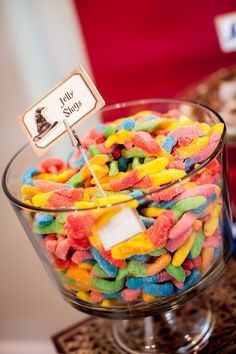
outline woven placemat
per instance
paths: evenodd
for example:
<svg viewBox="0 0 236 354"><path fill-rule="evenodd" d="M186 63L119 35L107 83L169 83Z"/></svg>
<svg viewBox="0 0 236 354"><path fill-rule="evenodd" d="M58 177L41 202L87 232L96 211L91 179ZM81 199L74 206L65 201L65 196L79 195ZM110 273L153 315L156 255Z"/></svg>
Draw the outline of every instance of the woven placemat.
<svg viewBox="0 0 236 354"><path fill-rule="evenodd" d="M227 354L232 353L236 354L236 260L231 259L223 276L210 288L205 292L205 296L208 296L212 303L216 316L216 324L212 335L207 346L201 352L201 354L211 353L218 354ZM113 344L110 332L110 321L100 318L90 317L89 319L81 322L72 327L66 329L52 337L52 339L58 353L63 354L118 354L117 350ZM171 346L171 337L170 344Z"/></svg>

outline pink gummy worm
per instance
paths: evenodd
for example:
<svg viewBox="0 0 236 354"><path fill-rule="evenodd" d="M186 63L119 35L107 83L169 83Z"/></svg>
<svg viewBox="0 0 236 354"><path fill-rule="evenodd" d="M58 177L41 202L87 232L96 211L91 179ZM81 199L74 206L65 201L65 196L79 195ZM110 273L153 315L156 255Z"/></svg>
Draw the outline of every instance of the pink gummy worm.
<svg viewBox="0 0 236 354"><path fill-rule="evenodd" d="M205 184L207 185L202 185L191 188L186 190L178 196L175 200L178 201L187 198L198 196L203 196L207 198L211 196L215 191L215 185L213 184Z"/></svg>
<svg viewBox="0 0 236 354"><path fill-rule="evenodd" d="M91 291L90 294L90 300L93 302L98 303L104 300L105 298L103 294L99 292L95 291Z"/></svg>
<svg viewBox="0 0 236 354"><path fill-rule="evenodd" d="M90 252L85 250L77 250L73 255L71 259L75 264L79 264L81 262L85 260L92 259L93 259L93 258Z"/></svg>
<svg viewBox="0 0 236 354"><path fill-rule="evenodd" d="M185 190L185 187L182 185L178 185L173 187L172 187L168 189L158 193L158 192L150 196L150 200L157 201L168 201L172 200L175 196L179 194ZM149 189L148 192L149 194Z"/></svg>
<svg viewBox="0 0 236 354"><path fill-rule="evenodd" d="M188 239L191 234L193 230L193 229L191 226L189 229L184 232L177 238L168 240L168 241L165 246L165 248L169 250L171 252L173 252L184 244L184 242Z"/></svg>
<svg viewBox="0 0 236 354"><path fill-rule="evenodd" d="M169 133L168 136L171 136L177 140L181 138L187 137L191 140L195 139L195 138L199 137L200 133L200 129L198 126L194 125L189 125L187 126L182 126L178 127Z"/></svg>
<svg viewBox="0 0 236 354"><path fill-rule="evenodd" d="M211 235L213 236L209 236L204 238L203 247L211 247L218 248L222 246L222 240L220 235Z"/></svg>
<svg viewBox="0 0 236 354"><path fill-rule="evenodd" d="M141 289L139 289L135 290L126 288L127 289L125 289L121 291L121 295L123 299L123 300L128 301L132 301L136 300L139 296L141 292Z"/></svg>
<svg viewBox="0 0 236 354"><path fill-rule="evenodd" d="M135 188L141 188L145 189L150 187L152 186L152 182L150 176L145 176L145 177L140 180L140 181L135 184Z"/></svg>
<svg viewBox="0 0 236 354"><path fill-rule="evenodd" d="M159 282L163 282L168 281L173 279L173 277L164 270L162 271L161 272L157 274L157 281Z"/></svg>
<svg viewBox="0 0 236 354"><path fill-rule="evenodd" d="M161 151L161 147L160 146L152 137L149 133L145 132L138 132L137 134L136 132L132 140L132 143L136 146L149 153L157 153Z"/></svg>
<svg viewBox="0 0 236 354"><path fill-rule="evenodd" d="M179 288L177 289L182 289L184 287L184 283L182 283L173 278L172 281L175 287Z"/></svg>
<svg viewBox="0 0 236 354"><path fill-rule="evenodd" d="M64 183L60 183L47 180L42 180L38 179L40 180L35 180L34 183L35 188L39 190L44 193L44 192L48 192L66 188L66 185Z"/></svg>
<svg viewBox="0 0 236 354"><path fill-rule="evenodd" d="M194 222L197 218L197 216L190 212L186 212L173 227L170 231L169 234L169 239L173 239L178 237L185 232L192 226Z"/></svg>
<svg viewBox="0 0 236 354"><path fill-rule="evenodd" d="M115 180L110 183L111 186L114 191L118 191L122 190L127 189L130 187L134 186L138 181L139 180L138 176L137 171L134 170L130 172L129 171L128 175L127 175L122 178Z"/></svg>

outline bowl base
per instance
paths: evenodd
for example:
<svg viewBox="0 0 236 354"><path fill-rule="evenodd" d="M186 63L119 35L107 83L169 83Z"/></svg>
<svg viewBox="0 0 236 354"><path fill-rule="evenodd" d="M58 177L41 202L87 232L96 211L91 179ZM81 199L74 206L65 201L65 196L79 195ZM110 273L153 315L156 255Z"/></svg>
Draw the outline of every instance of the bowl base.
<svg viewBox="0 0 236 354"><path fill-rule="evenodd" d="M215 322L215 314L213 313L211 303L202 296L188 303L182 307L176 310L169 311L160 316L147 317L142 319L128 320L116 320L112 321L112 333L113 339L118 351L121 353L142 354L147 353L196 353L206 346L214 328Z"/></svg>

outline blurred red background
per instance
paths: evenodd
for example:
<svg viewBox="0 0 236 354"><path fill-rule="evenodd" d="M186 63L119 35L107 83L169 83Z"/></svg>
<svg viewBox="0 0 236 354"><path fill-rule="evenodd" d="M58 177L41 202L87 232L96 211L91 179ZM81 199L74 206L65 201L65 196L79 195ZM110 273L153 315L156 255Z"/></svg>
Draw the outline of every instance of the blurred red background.
<svg viewBox="0 0 236 354"><path fill-rule="evenodd" d="M174 97L189 85L221 67L236 63L236 52L225 54L220 49L215 28L214 19L216 15L236 11L236 0L202 0L194 1L184 0L180 1L176 0L168 1L148 0L142 1L138 0L118 1L102 0L98 1L90 0L74 0L78 15L80 19L95 79L99 90L107 103L112 103L142 98L163 97Z"/></svg>

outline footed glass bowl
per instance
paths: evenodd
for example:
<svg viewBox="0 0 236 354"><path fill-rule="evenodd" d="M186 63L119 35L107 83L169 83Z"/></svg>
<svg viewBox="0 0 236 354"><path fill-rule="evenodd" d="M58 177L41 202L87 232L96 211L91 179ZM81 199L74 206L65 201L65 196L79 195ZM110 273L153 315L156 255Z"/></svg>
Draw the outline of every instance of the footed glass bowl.
<svg viewBox="0 0 236 354"><path fill-rule="evenodd" d="M191 120L212 126L218 123L224 123L223 132L214 150L206 160L198 164L185 175L170 183L140 195L136 194L130 199L114 203L103 203L95 208L79 209L68 208L50 209L33 206L29 201L29 195L22 198L22 176L28 167L38 168L41 161L48 157L60 157L60 153L56 156L50 151L41 159L36 157L31 147L27 145L14 156L7 166L3 176L3 188L35 249L54 283L65 299L76 309L92 315L112 319L112 329L113 337L119 351L131 353L184 353L196 351L205 345L214 327L214 314L207 300L199 301L197 297L221 275L230 254L231 220L226 180L225 152L224 148L225 134L225 124L217 113L202 105L176 100L152 99L113 105L104 108L100 113L101 122L110 122L122 117L129 117L141 111L154 112L158 112L160 116L170 111L178 117L187 115ZM106 226L110 235L122 217L122 227L119 229L124 241L109 247L101 242L101 237L108 239ZM170 229L167 234L164 229L173 216L177 219L171 222L177 223L182 217L183 231L177 238L168 239ZM184 204L189 195L186 191L196 190L196 186L200 186L209 191L202 196L200 191L191 195L200 198L198 207ZM166 338L163 332L157 332L160 325L168 327L171 337ZM142 230L126 240L126 233L137 227ZM126 345L127 333L134 336L133 347ZM179 261L180 256L190 247L183 260ZM49 223L44 224L39 222L45 219L49 218ZM163 233L167 235L165 239L161 239ZM198 240L193 248L196 237Z"/></svg>

